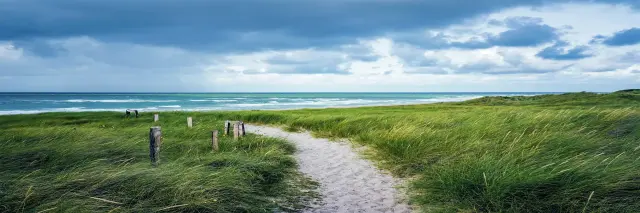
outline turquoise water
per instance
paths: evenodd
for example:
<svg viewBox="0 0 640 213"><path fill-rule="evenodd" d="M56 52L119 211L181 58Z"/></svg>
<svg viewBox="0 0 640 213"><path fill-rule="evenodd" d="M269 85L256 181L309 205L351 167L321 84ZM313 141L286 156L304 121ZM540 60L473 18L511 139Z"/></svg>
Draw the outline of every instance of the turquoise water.
<svg viewBox="0 0 640 213"><path fill-rule="evenodd" d="M461 101L484 96L493 96L534 95L543 93L210 93L180 94L176 93L166 94L143 94L125 93L117 94L95 93L0 93L0 114L25 114L47 112L113 111L123 111L127 109L137 109L143 111L172 111L176 110L187 111L230 110L277 109L320 108L389 105L411 104Z"/></svg>

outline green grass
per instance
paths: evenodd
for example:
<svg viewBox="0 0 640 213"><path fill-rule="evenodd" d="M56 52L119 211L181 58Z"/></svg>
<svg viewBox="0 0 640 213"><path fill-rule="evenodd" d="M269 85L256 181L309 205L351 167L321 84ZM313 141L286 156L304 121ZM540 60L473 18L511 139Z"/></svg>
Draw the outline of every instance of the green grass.
<svg viewBox="0 0 640 213"><path fill-rule="evenodd" d="M608 94L576 93L527 97L488 97L460 103L338 109L312 109L288 111L266 111L236 112L235 117L251 122L284 125L290 130L307 129L322 137L349 138L356 142L374 148L374 158L385 168L399 176L411 178L412 203L422 207L423 211L436 212L637 212L640 207L640 91L632 90ZM221 116L219 112L210 116Z"/></svg>
<svg viewBox="0 0 640 213"><path fill-rule="evenodd" d="M222 129L223 120L195 117L194 128L186 128L186 118L190 113L177 113L161 114L161 121L153 124L151 113L137 119L123 119L121 113L51 113L34 115L0 116L0 169L0 212L164 212L256 212L293 211L302 207L303 189L309 189L313 184L295 171L296 163L291 156L295 149L290 143L282 140L250 135L236 142L228 137L221 137L219 153L211 153L211 129ZM161 125L164 139L161 150L159 167L151 167L149 156L149 126Z"/></svg>
<svg viewBox="0 0 640 213"><path fill-rule="evenodd" d="M208 131L222 120L231 119L284 126L289 130L308 129L318 137L345 138L372 148L372 159L398 176L410 178L411 202L426 212L636 212L640 207L640 90L631 90L608 94L578 93L524 97L488 97L459 103L334 109L311 109L284 111L245 111L225 112L161 113L164 140L161 167L151 169L148 159L148 129L152 124L148 113L141 119L124 120L113 113L53 113L37 115L0 116L0 144L2 169L0 191L2 208L13 212L42 210L55 207L72 211L106 211L114 209L130 212L156 210L173 205L190 204L179 211L238 211L261 212L284 206L299 205L300 189L304 184L292 169L296 163L288 156L294 149L286 142L252 136L240 142L222 141L222 153L209 153ZM187 114L193 116L196 125L192 131L185 128ZM97 197L124 203L119 206L90 198Z"/></svg>

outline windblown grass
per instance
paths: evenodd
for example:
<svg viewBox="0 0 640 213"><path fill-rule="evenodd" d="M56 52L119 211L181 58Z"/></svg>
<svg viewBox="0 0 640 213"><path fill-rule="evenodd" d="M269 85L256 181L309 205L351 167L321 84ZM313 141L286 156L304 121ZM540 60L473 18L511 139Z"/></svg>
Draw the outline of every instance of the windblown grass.
<svg viewBox="0 0 640 213"><path fill-rule="evenodd" d="M257 123L284 125L290 130L306 129L321 137L349 138L374 149L374 157L385 168L402 177L411 177L412 202L428 212L637 212L640 207L640 91L629 90L609 94L577 93L524 97L487 97L460 103L335 109L313 109L280 111L195 112L191 113L169 112L160 113L164 138L161 167L151 168L148 161L147 134L150 118L124 120L113 113L52 113L36 115L0 116L0 163L3 172L0 176L0 209L13 212L53 210L82 211L163 211L264 212L295 205L301 183L292 169L296 163L288 156L294 150L287 142L253 136L236 143L223 139L220 154L209 153L208 132L213 124L225 119L236 119ZM186 115L194 116L195 126L193 130L186 130Z"/></svg>
<svg viewBox="0 0 640 213"><path fill-rule="evenodd" d="M296 162L290 155L295 150L291 143L281 140L250 135L237 142L227 137L221 137L219 153L211 153L210 132L215 126L221 130L222 120L195 118L195 127L189 130L186 126L187 113L173 113L161 114L161 121L153 124L151 114L144 114L140 119L123 119L121 113L99 113L51 113L32 115L0 116L0 190L0 212L215 212L259 212L294 211L302 207L302 189L308 188L312 183L306 180L295 171ZM161 150L159 167L153 168L150 164L148 146L148 127L161 125L164 139Z"/></svg>
<svg viewBox="0 0 640 213"><path fill-rule="evenodd" d="M413 202L429 212L637 212L640 208L640 92L631 90L608 94L576 93L527 97L488 97L465 102L423 105L334 109L314 109L287 111L266 111L236 112L236 118L252 122L285 125L290 129L307 129L322 137L348 138L373 148L382 166L400 176L412 177L411 189ZM218 112L210 116L222 116Z"/></svg>

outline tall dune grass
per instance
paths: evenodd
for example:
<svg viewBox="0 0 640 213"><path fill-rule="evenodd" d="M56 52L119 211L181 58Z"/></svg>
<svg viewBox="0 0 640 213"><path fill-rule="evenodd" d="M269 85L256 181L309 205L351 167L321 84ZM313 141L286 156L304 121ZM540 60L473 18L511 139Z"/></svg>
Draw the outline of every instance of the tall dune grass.
<svg viewBox="0 0 640 213"><path fill-rule="evenodd" d="M124 119L120 113L51 113L35 115L0 116L0 189L0 212L257 212L294 211L302 207L302 190L310 187L312 183L306 180L295 171L295 160L290 156L295 149L290 143L281 140L250 135L237 142L225 136L220 138L220 153L211 153L210 132L213 128L222 129L222 120L197 120L193 129L186 128L186 114L161 114L161 121L153 124L151 113L137 119ZM150 165L148 138L149 126L161 125L164 138L160 154L160 164L155 169Z"/></svg>
<svg viewBox="0 0 640 213"><path fill-rule="evenodd" d="M50 210L146 212L150 211L221 212L269 212L275 209L294 210L301 205L300 190L310 184L294 172L295 162L289 157L294 148L284 141L250 136L241 142L221 141L221 153L213 154L209 152L208 131L223 119L236 119L251 122L286 126L289 130L306 129L320 137L347 138L372 148L375 161L398 176L410 178L411 202L426 212L637 212L640 207L640 91L622 91L610 94L579 93L525 97L487 97L459 103L402 106L276 111L196 112L162 112L160 121L165 139L162 150L160 168L151 168L148 160L147 133L151 118L125 120L112 113L52 113L36 115L0 116L0 165L3 171L0 175L0 210L13 212ZM186 128L186 116L194 116L195 128L190 130Z"/></svg>
<svg viewBox="0 0 640 213"><path fill-rule="evenodd" d="M237 118L259 123L284 125L292 129L306 129L321 137L334 137L347 138L373 148L381 166L392 171L399 176L412 178L411 187L412 201L428 212L636 212L640 209L640 93L635 91L607 94L583 93L526 97L494 97L472 100L468 102L426 105L312 110L237 112Z"/></svg>

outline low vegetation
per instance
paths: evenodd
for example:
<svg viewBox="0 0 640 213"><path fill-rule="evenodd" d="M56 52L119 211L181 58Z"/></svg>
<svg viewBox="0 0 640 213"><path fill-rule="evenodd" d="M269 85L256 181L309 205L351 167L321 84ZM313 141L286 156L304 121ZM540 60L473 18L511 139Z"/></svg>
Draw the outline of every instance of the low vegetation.
<svg viewBox="0 0 640 213"><path fill-rule="evenodd" d="M0 177L0 210L15 212L55 208L73 211L144 211L177 208L181 211L256 212L290 209L300 205L300 192L308 183L293 171L295 163L289 156L294 149L285 141L251 136L238 143L222 139L221 154L210 153L208 139L211 125L225 119L237 119L255 123L279 125L291 130L308 129L319 137L346 138L372 148L372 157L384 168L401 177L410 177L411 202L427 212L636 212L640 207L640 90L628 90L608 94L580 93L553 95L510 97L487 97L464 102L420 105L279 111L196 112L161 112L161 124L165 138L160 168L151 168L148 159L148 127L152 125L150 116L126 120L113 113L51 113L36 115L0 116L0 165L3 171ZM186 115L193 116L196 123L194 129L188 130L185 124Z"/></svg>
<svg viewBox="0 0 640 213"><path fill-rule="evenodd" d="M236 118L258 123L283 125L291 129L306 129L321 137L349 138L356 142L374 148L374 157L384 167L403 177L412 177L411 187L412 202L429 212L636 212L640 207L640 90L628 90L608 94L576 93L553 95L510 97L487 97L459 103L338 109L315 109L288 111L267 111L237 112ZM222 116L218 112L211 116Z"/></svg>
<svg viewBox="0 0 640 213"><path fill-rule="evenodd" d="M153 124L151 114L145 114L140 118L124 119L121 113L102 112L98 113L51 113L32 115L0 116L0 200L0 212L205 212L259 212L294 211L302 207L303 190L313 185L295 171L296 163L291 155L294 151L292 144L282 140L249 135L241 140L234 141L228 137L221 137L219 153L211 153L211 131L214 126L222 128L223 120L196 119L193 129L186 128L186 114L180 113L161 114L161 121ZM150 165L148 128L154 125L161 126L164 138L160 154L160 165L155 168Z"/></svg>

